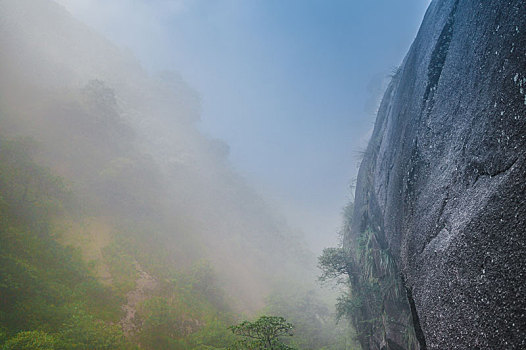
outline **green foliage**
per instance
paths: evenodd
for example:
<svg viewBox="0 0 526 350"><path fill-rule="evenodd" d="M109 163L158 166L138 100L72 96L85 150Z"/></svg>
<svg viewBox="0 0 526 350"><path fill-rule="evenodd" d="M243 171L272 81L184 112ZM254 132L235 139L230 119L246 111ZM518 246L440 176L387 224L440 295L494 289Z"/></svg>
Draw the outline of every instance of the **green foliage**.
<svg viewBox="0 0 526 350"><path fill-rule="evenodd" d="M205 261L202 261L195 264L188 273L179 275L178 283L181 284L181 283L189 285L191 289L193 298L201 298L201 300L206 300L210 307L219 311L225 312L229 312L230 310L229 304L223 290L220 286L216 276L216 273L211 266L209 262Z"/></svg>
<svg viewBox="0 0 526 350"><path fill-rule="evenodd" d="M283 284L281 288L273 292L266 300L265 314L283 314L294 326L294 337L290 339L289 345L305 350L313 350L317 349L332 350L345 350L357 348L357 346L348 335L354 333L352 329L343 323L337 324L334 313L328 306L330 302L321 297L317 291L297 284Z"/></svg>
<svg viewBox="0 0 526 350"><path fill-rule="evenodd" d="M237 345L253 346L256 339L237 341L242 328L250 332L258 329L265 338L271 335L264 330L274 329L277 333L269 342L273 349L289 349L293 346L300 346L305 349L336 349L329 346L322 333L330 334L329 312L324 305L312 295L276 296L268 301L276 313L282 310L296 321L302 338L281 340L280 336L291 335L292 326L281 318L264 317L253 323L244 323L229 331L227 326L235 321L227 299L210 264L205 262L195 264L183 272L175 271L168 252L162 245L165 238L145 240L146 235L139 228L135 231L123 230L116 239L102 250L102 256L112 275L113 287L104 286L94 277L82 259L79 251L58 243L52 222L55 217L65 214L64 207L75 200L61 179L52 175L50 171L36 163L32 158L33 143L27 140L1 141L0 156L0 265L0 344L5 343L11 350L17 347L67 350L96 349L121 349L130 348L117 324L126 293L134 289L137 276L136 260L162 278L155 293L139 304L136 316L141 326L135 338L144 349L226 349ZM296 300L287 305L287 298ZM104 174L109 177L122 175Z"/></svg>
<svg viewBox="0 0 526 350"><path fill-rule="evenodd" d="M155 297L148 300L142 304L139 314L143 322L140 339L142 344L147 344L149 348L156 349L167 349L174 345L177 339L181 338L190 333L199 325L198 321L193 319L190 315L186 315L178 306L176 302L170 302L165 298L159 297Z"/></svg>
<svg viewBox="0 0 526 350"><path fill-rule="evenodd" d="M354 211L354 202L351 201L346 204L344 208L342 213L343 219L343 224L342 228L340 232L341 240L345 239L343 238L344 235L350 232L351 228Z"/></svg>
<svg viewBox="0 0 526 350"><path fill-rule="evenodd" d="M101 321L96 319L91 315L79 308L75 308L75 312L69 320L65 323L60 331L60 339L57 348L66 350L78 350L99 349L103 350L120 349L124 346L124 338L119 326L113 325L109 325Z"/></svg>
<svg viewBox="0 0 526 350"><path fill-rule="evenodd" d="M291 287L288 291L274 292L267 298L265 311L270 314L275 314L279 313L286 316L289 321L294 324L294 330L295 336L289 340L301 349L317 349L331 343L331 337L334 326L333 318L326 304L322 302L314 290L306 290L300 286Z"/></svg>
<svg viewBox="0 0 526 350"><path fill-rule="evenodd" d="M339 297L336 305L338 317L344 317L350 320L358 331L358 336L363 343L374 333L375 329L384 327L382 316L384 312L385 303L393 300L397 302L400 295L399 291L398 276L395 264L388 251L380 247L374 231L368 229L363 232L352 242L353 254L348 255L348 263L357 267L353 269L346 269L349 283L347 291Z"/></svg>
<svg viewBox="0 0 526 350"><path fill-rule="evenodd" d="M33 161L31 155L34 151L35 145L31 139L17 139L13 141L2 140L0 150L0 183L1 203L0 208L2 216L2 221L5 225L9 222L17 224L23 224L36 233L42 235L46 234L48 230L47 220L49 216L60 210L68 193L61 179L52 175L46 168L40 166Z"/></svg>
<svg viewBox="0 0 526 350"><path fill-rule="evenodd" d="M143 322L143 326L139 336L140 342L146 349L223 349L233 344L235 340L233 335L227 329L227 323L221 315L214 316L210 314L200 314L198 318L190 314L180 305L175 304L166 298L156 297L149 300L142 306L141 310Z"/></svg>
<svg viewBox="0 0 526 350"><path fill-rule="evenodd" d="M53 231L52 218L60 213L65 203L72 198L61 180L33 161L31 156L32 144L26 140L2 141L0 151L0 191L1 197L0 244L0 327L8 339L4 346L9 349L27 348L58 349L87 349L95 347L102 349L117 349L122 347L110 338L123 336L118 327L111 327L99 319L115 312L118 305L110 290L102 285L92 276L76 250L63 246L56 241Z"/></svg>
<svg viewBox="0 0 526 350"><path fill-rule="evenodd" d="M56 346L56 340L53 336L41 331L27 331L19 333L14 337L10 339L6 342L2 348L2 350L53 350L58 349Z"/></svg>
<svg viewBox="0 0 526 350"><path fill-rule="evenodd" d="M357 233L351 231L352 205L349 205L344 212L344 224L342 229L346 245L335 248L327 248L319 258L319 267L322 272L320 281L334 280L347 287L337 300L336 309L338 318L345 318L349 320L357 331L357 338L364 347L368 347L370 337L374 334L381 334L392 323L397 325L409 322L410 314L401 306L400 313L395 321L388 316L386 310L387 305L405 305L405 296L396 264L385 242L381 245L380 233L368 228L361 232ZM415 342L409 329L406 338L408 348L413 348Z"/></svg>
<svg viewBox="0 0 526 350"><path fill-rule="evenodd" d="M343 248L339 247L337 248L325 248L322 253L322 254L318 259L318 266L322 273L319 279L322 283L323 282L336 279L340 283L346 282L346 279L341 278L347 276L351 273L351 260L348 254Z"/></svg>
<svg viewBox="0 0 526 350"><path fill-rule="evenodd" d="M135 284L138 274L135 265L135 260L132 255L127 252L122 246L115 242L112 242L111 244L102 249L102 253L104 260L110 271L112 278L112 285L115 291L121 296L125 296L127 293L135 288Z"/></svg>
<svg viewBox="0 0 526 350"><path fill-rule="evenodd" d="M205 320L202 326L198 331L191 334L187 339L187 347L184 349L225 349L235 343L236 339L235 335L228 331L227 327L227 323L216 316Z"/></svg>
<svg viewBox="0 0 526 350"><path fill-rule="evenodd" d="M241 349L258 350L262 349L277 350L290 350L294 349L283 342L281 338L293 336L293 325L285 320L283 317L273 316L261 316L255 322L244 321L239 324L230 327L232 333L243 338L235 345L234 349Z"/></svg>
<svg viewBox="0 0 526 350"><path fill-rule="evenodd" d="M184 273L178 273L163 282L158 294L144 301L138 308L136 316L141 320L142 326L138 336L141 345L148 349L192 349L225 348L234 343L234 336L227 330L227 325L232 323L233 319L222 291L218 285L213 270L208 263L202 262L195 265Z"/></svg>
<svg viewBox="0 0 526 350"><path fill-rule="evenodd" d="M354 295L349 291L346 292L338 297L336 306L337 314L337 318L340 319L344 317L351 319L355 315L359 314L360 311L363 306L363 303L361 295Z"/></svg>

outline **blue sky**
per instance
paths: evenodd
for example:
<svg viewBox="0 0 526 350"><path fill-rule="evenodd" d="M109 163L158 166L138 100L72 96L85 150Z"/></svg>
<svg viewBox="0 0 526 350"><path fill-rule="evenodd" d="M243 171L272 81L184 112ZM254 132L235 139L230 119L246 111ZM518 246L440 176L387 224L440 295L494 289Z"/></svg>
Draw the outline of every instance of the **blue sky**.
<svg viewBox="0 0 526 350"><path fill-rule="evenodd" d="M363 149L374 122L374 111L389 75L401 62L415 36L429 0L371 0L367 1L343 0L115 0L58 0L76 16L119 45L128 48L149 71L176 70L202 96L203 113L199 128L204 132L229 144L231 163L272 205L286 217L290 225L304 231L315 251L336 242L341 210L350 196L349 185L356 176L358 153Z"/></svg>

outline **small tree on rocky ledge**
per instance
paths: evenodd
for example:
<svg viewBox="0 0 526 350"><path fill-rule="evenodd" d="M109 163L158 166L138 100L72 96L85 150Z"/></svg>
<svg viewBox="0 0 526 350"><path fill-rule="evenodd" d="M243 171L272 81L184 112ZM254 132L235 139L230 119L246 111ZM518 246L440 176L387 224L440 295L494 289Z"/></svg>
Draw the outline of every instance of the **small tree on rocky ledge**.
<svg viewBox="0 0 526 350"><path fill-rule="evenodd" d="M285 320L283 317L271 316L262 316L254 322L244 321L237 325L228 328L235 334L244 338L238 342L233 349L258 350L294 350L294 348L290 347L282 342L281 338L287 336L293 336L293 325Z"/></svg>

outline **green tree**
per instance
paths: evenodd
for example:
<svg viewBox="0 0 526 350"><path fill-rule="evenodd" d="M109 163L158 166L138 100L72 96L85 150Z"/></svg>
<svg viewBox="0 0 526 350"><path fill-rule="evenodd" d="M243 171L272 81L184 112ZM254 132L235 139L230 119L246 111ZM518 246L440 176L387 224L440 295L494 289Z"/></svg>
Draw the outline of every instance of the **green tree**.
<svg viewBox="0 0 526 350"><path fill-rule="evenodd" d="M293 348L285 344L280 338L293 335L293 325L285 320L283 317L273 316L262 316L254 322L244 321L237 325L230 327L230 330L235 334L242 337L243 339L239 341L234 349L261 350L265 349L270 350L293 350Z"/></svg>
<svg viewBox="0 0 526 350"><path fill-rule="evenodd" d="M60 339L57 341L56 348L62 350L86 350L90 349L105 350L111 350L122 349L126 346L123 334L119 326L106 324L100 320L95 319L92 315L87 313L80 308L75 308L74 312L70 320L67 321L60 332Z"/></svg>
<svg viewBox="0 0 526 350"><path fill-rule="evenodd" d="M54 337L44 332L40 331L27 331L19 333L15 336L7 341L2 348L2 350L52 350L56 349L55 345L56 341Z"/></svg>

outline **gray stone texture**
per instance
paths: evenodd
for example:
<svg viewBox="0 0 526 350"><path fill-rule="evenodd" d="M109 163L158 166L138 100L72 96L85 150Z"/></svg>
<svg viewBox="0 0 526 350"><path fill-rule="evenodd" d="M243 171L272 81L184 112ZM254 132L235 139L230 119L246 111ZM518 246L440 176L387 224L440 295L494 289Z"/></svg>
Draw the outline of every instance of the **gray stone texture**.
<svg viewBox="0 0 526 350"><path fill-rule="evenodd" d="M397 262L413 313L413 320L421 349L526 349L526 0L436 0L431 3L415 41L387 90L380 107L373 134L360 168L356 192L353 226L346 240L351 241L368 227L374 228Z"/></svg>

